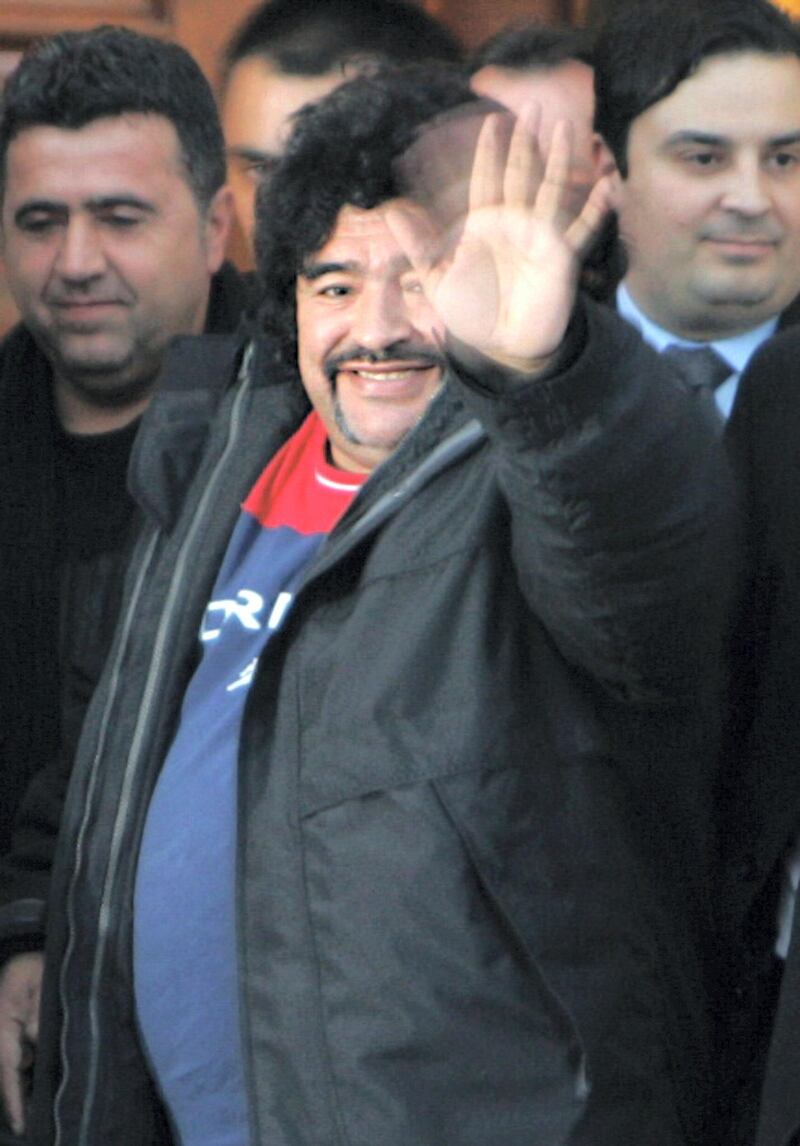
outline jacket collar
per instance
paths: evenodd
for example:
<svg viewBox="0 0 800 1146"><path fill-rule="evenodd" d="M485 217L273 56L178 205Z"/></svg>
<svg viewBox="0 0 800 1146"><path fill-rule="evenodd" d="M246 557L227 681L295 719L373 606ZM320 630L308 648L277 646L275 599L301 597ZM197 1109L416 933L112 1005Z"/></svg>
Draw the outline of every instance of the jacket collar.
<svg viewBox="0 0 800 1146"><path fill-rule="evenodd" d="M204 330L205 334L218 334L233 333L241 328L244 316L251 304L255 288L250 277L241 274L230 263L225 262L217 273L212 277Z"/></svg>
<svg viewBox="0 0 800 1146"><path fill-rule="evenodd" d="M145 412L132 454L129 481L132 494L145 511L166 526L176 518L185 493L202 458L223 402L229 403L228 419L245 389L250 395L249 418L258 424L248 428L248 441L261 445L260 464L265 465L276 448L292 433L310 408L298 377L279 367L267 340L246 342L237 336L206 336L178 339L169 352L155 398ZM389 495L399 504L398 490L412 493L419 485L485 437L484 431L459 434L471 421L455 389L447 380L414 431L407 436L395 452L372 474L353 508L354 516L362 516Z"/></svg>

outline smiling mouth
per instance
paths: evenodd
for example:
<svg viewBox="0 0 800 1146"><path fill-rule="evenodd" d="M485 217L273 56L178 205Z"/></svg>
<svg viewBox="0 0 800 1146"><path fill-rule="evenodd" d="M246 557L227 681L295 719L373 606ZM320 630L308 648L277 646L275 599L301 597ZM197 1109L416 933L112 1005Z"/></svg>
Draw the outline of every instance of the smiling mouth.
<svg viewBox="0 0 800 1146"><path fill-rule="evenodd" d="M62 300L51 304L51 312L56 323L66 330L76 333L89 333L106 326L108 322L118 320L118 314L126 305L117 299L98 299L94 300L68 301Z"/></svg>
<svg viewBox="0 0 800 1146"><path fill-rule="evenodd" d="M434 361L416 361L407 363L392 363L383 368L372 364L343 363L337 368L334 380L334 387L341 378L345 378L355 385L367 397L400 397L410 394L414 395L431 380L432 376L441 374L441 365Z"/></svg>
<svg viewBox="0 0 800 1146"><path fill-rule="evenodd" d="M63 299L52 302L51 305L58 310L74 310L95 309L113 307L118 307L124 305L119 299L94 299L72 300Z"/></svg>
<svg viewBox="0 0 800 1146"><path fill-rule="evenodd" d="M717 259L721 265L740 270L756 269L766 266L772 266L778 255L778 241L771 239L725 237L708 239L708 244L713 258Z"/></svg>
<svg viewBox="0 0 800 1146"><path fill-rule="evenodd" d="M709 236L708 241L717 245L734 247L739 249L748 250L757 250L774 249L778 244L778 240L772 238L762 237L713 236Z"/></svg>
<svg viewBox="0 0 800 1146"><path fill-rule="evenodd" d="M382 380L400 379L439 368L437 363L427 361L421 362L415 362L391 364L383 367L370 364L362 366L355 363L344 363L339 368L338 373L347 373L356 374L367 379Z"/></svg>

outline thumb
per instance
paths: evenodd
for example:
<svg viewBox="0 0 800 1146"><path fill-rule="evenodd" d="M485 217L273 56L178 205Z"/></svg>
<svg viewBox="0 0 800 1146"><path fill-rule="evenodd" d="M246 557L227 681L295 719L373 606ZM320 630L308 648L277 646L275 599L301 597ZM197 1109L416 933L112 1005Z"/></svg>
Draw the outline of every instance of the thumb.
<svg viewBox="0 0 800 1146"><path fill-rule="evenodd" d="M424 284L431 276L435 276L436 266L441 254L441 238L429 215L422 207L407 201L394 201L384 206L384 217L389 230L414 271L419 275Z"/></svg>

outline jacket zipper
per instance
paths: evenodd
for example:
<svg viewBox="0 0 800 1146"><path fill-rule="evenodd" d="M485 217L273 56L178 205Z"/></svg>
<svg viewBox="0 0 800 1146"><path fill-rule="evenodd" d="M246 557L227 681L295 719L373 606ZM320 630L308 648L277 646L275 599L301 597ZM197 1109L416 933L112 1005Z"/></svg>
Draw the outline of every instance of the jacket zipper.
<svg viewBox="0 0 800 1146"><path fill-rule="evenodd" d="M341 531L335 529L320 554L294 592L293 598L314 579L330 568L363 537L373 531L437 474L487 438L486 431L477 419L473 419L445 439L418 465L397 484L380 497L373 505L367 507L360 516L353 518L347 515L341 521Z"/></svg>
<svg viewBox="0 0 800 1146"><path fill-rule="evenodd" d="M90 1036L88 1077L78 1141L74 1146L87 1146L89 1125L95 1101L99 1064L99 987L105 958L111 914L112 894L129 807L131 788L138 769L138 758L161 672L174 606L199 524L205 521L205 510L216 490L219 478L239 437L241 408L251 386L250 371L254 355L252 343L245 353L239 375L246 382L234 401L226 444L203 494L179 554L159 624L136 725L128 755L110 848L107 874L99 910L97 942L89 994ZM487 434L477 420L472 420L438 445L425 460L353 522L335 537L296 589L293 597L332 565L362 537L374 529L433 476L482 441ZM121 661L158 538L157 532L151 541L137 581L113 667L108 696L103 711L84 818L75 845L76 860L67 899L68 940L59 978L62 1013L61 1053L63 1076L54 1102L55 1146L64 1146L59 1108L69 1080L68 1031L70 1022L67 987L67 972L74 946L75 924L75 893L92 794L119 679Z"/></svg>
<svg viewBox="0 0 800 1146"><path fill-rule="evenodd" d="M230 417L228 438L198 505L192 522L177 558L154 644L138 716L127 759L109 852L108 868L98 915L97 940L88 1001L90 1022L89 1066L78 1141L66 1146L87 1146L90 1120L95 1103L99 1065L99 988L108 939L113 887L118 867L122 840L129 810L131 787L138 768L138 758L156 695L176 601L200 522L205 522L205 511L216 491L220 477L238 440L242 421L242 408L250 391L250 370L253 354L249 346L238 375L246 380L234 402ZM68 968L74 948L76 887L80 870L89 813L104 742L116 696L122 659L159 536L157 531L149 544L126 616L112 672L111 681L101 720L98 744L94 757L85 814L76 840L74 869L67 897L68 940L59 976L59 991L62 1010L61 1055L63 1075L54 1104L55 1146L64 1146L60 1107L69 1079L68 1035L70 1016L67 986Z"/></svg>

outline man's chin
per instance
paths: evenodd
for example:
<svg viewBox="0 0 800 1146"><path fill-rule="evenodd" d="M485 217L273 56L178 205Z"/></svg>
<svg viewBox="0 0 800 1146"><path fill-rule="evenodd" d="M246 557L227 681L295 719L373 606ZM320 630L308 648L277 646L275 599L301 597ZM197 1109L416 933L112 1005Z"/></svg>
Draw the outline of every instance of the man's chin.
<svg viewBox="0 0 800 1146"><path fill-rule="evenodd" d="M415 429L427 410L428 402L412 415L407 413L403 416L377 418L360 416L354 412L349 414L337 398L334 403L335 422L340 432L349 444L388 454L398 447L405 437Z"/></svg>
<svg viewBox="0 0 800 1146"><path fill-rule="evenodd" d="M706 288L700 295L701 302L710 311L735 313L752 318L752 324L756 325L779 312L785 305L777 295L774 283L740 282L719 282L707 284Z"/></svg>
<svg viewBox="0 0 800 1146"><path fill-rule="evenodd" d="M96 407L117 409L139 402L150 390L157 372L154 366L135 363L129 356L123 358L81 355L60 357L53 365L56 377L86 402Z"/></svg>

